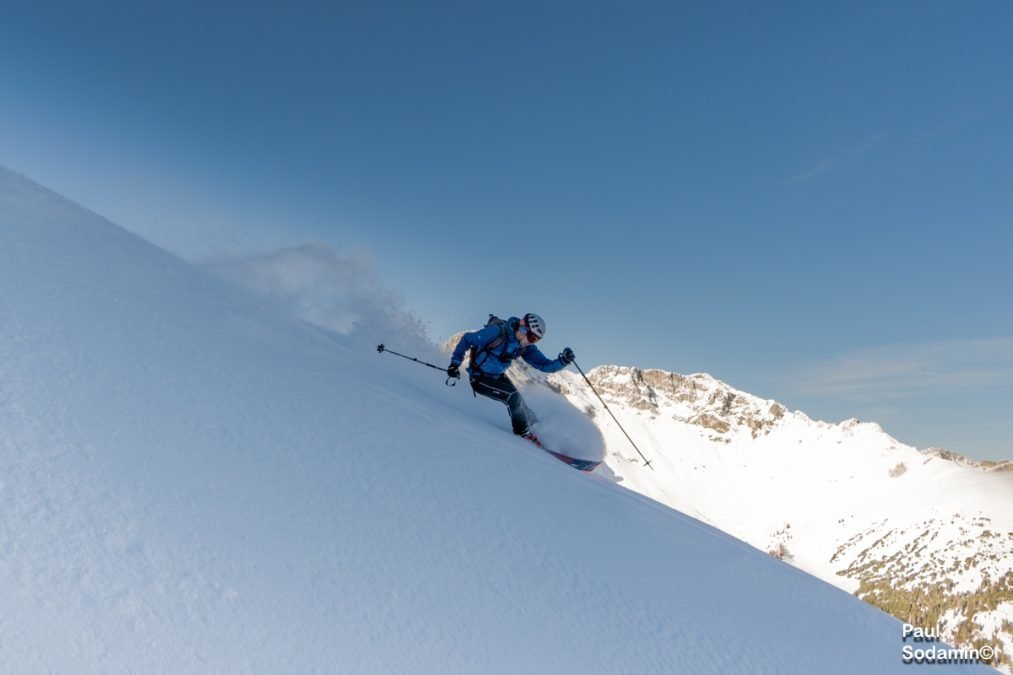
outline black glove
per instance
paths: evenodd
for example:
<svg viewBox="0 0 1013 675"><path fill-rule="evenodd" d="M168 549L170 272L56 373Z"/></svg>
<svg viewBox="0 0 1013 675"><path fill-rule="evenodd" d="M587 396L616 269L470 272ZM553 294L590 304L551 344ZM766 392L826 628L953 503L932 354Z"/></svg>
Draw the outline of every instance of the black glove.
<svg viewBox="0 0 1013 675"><path fill-rule="evenodd" d="M561 362L567 365L574 362L575 358L575 355L572 349L567 346L559 355L558 357Z"/></svg>
<svg viewBox="0 0 1013 675"><path fill-rule="evenodd" d="M460 378L459 364L451 364L447 369L447 373L448 377L453 378Z"/></svg>

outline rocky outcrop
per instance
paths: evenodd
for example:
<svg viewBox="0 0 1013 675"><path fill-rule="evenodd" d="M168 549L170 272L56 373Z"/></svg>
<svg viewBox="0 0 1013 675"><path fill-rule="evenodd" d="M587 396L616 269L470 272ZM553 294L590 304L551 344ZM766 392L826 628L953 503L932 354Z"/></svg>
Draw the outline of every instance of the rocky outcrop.
<svg viewBox="0 0 1013 675"><path fill-rule="evenodd" d="M626 406L656 415L673 410L675 419L706 428L720 435L732 434L746 429L755 438L770 431L786 415L787 410L778 403L745 394L706 374L682 375L660 370L613 366L601 366L589 372L588 377L603 396Z"/></svg>
<svg viewBox="0 0 1013 675"><path fill-rule="evenodd" d="M966 457L956 452L939 448L930 448L923 451L924 454L940 458L967 467L986 471L1009 472L1013 472L1013 462L1008 460L998 461L985 460L983 461L977 461Z"/></svg>

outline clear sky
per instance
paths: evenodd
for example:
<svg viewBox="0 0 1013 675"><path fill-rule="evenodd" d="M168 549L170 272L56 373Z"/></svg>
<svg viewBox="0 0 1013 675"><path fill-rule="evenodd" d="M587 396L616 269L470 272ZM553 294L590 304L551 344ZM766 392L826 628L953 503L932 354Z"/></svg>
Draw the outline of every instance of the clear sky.
<svg viewBox="0 0 1013 675"><path fill-rule="evenodd" d="M53 2L5 3L0 28L0 162L190 259L208 258L307 242L324 242L345 253L368 252L381 276L440 339L483 320L487 313L540 312L549 324L546 352L572 346L583 368L609 363L713 374L734 386L832 422L858 416L919 447L944 446L980 458L1013 458L1013 50L1009 46L1013 4L999 0L974 2L428 2Z"/></svg>

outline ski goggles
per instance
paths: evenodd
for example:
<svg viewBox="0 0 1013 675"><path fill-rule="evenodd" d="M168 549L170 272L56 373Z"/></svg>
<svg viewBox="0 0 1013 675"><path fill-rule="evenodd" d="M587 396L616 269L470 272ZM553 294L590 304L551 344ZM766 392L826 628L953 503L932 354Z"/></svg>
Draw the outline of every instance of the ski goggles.
<svg viewBox="0 0 1013 675"><path fill-rule="evenodd" d="M539 341L541 338L532 331L526 326L521 326L520 329L522 332L526 334L529 343L533 344Z"/></svg>

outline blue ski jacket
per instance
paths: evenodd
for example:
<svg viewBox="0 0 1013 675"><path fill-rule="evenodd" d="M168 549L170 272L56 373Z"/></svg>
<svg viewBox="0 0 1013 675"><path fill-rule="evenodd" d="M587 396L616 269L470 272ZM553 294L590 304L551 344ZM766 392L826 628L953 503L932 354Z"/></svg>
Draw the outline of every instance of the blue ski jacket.
<svg viewBox="0 0 1013 675"><path fill-rule="evenodd" d="M551 373L557 372L565 368L566 364L559 359L549 359L534 345L522 346L515 335L519 322L518 317L512 317L505 322L506 331L499 325L491 325L477 331L464 334L458 343L451 357L451 363L458 366L462 363L466 351L471 348L475 348L478 358L468 366L468 373L480 373L494 376L503 375L514 359L521 357L529 364L542 372ZM487 351L481 351L488 345L498 339L501 335L505 336L500 344Z"/></svg>

